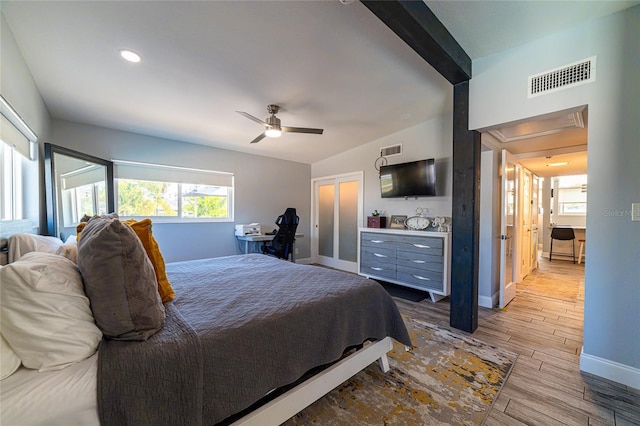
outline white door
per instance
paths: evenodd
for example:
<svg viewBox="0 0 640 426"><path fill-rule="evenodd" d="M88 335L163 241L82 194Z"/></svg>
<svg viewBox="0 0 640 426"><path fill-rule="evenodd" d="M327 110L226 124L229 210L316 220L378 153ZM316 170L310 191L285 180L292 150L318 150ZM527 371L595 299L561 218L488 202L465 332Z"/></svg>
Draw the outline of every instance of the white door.
<svg viewBox="0 0 640 426"><path fill-rule="evenodd" d="M323 265L351 272L357 273L357 246L358 228L362 226L363 216L363 176L362 172L322 178L312 180L313 190L313 203L312 210L313 214L312 257L314 261Z"/></svg>
<svg viewBox="0 0 640 426"><path fill-rule="evenodd" d="M522 212L521 219L522 223L521 236L522 236L521 243L522 254L521 259L521 273L520 280L525 278L532 271L532 258L531 254L533 234L532 233L532 173L528 170L523 168L521 173L522 179L520 205L522 206Z"/></svg>
<svg viewBox="0 0 640 426"><path fill-rule="evenodd" d="M539 266L538 258L539 232L538 230L540 221L539 219L540 193L540 178L534 174L533 176L531 212L532 221L531 219L532 235L533 237L531 243L531 270L536 270Z"/></svg>
<svg viewBox="0 0 640 426"><path fill-rule="evenodd" d="M519 278L519 240L520 224L518 202L519 181L518 183L519 165L513 156L503 149L501 168L501 227L500 286L499 307L503 308L515 297L517 276Z"/></svg>

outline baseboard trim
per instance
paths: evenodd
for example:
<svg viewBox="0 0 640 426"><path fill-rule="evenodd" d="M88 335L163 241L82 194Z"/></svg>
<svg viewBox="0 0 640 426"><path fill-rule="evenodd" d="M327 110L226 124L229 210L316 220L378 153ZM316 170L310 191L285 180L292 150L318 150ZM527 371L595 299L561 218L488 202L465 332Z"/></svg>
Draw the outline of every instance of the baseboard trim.
<svg viewBox="0 0 640 426"><path fill-rule="evenodd" d="M584 372L592 374L640 390L640 369L632 367L609 360L585 353L583 347L580 357L580 370Z"/></svg>
<svg viewBox="0 0 640 426"><path fill-rule="evenodd" d="M487 296L479 295L478 298L478 306L492 309L493 307L497 306L498 298L498 296L496 292L493 296Z"/></svg>

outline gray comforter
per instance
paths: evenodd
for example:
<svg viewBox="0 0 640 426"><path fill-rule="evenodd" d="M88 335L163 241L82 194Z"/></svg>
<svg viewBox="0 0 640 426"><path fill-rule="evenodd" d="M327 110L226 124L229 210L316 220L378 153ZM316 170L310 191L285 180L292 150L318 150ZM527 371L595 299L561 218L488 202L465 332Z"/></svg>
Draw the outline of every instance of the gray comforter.
<svg viewBox="0 0 640 426"><path fill-rule="evenodd" d="M168 277L176 293L175 301L166 305L167 318L163 329L146 342L103 341L99 351L98 384L98 404L101 423L105 425L215 424L247 408L273 389L292 383L312 368L338 360L347 347L389 336L407 345L412 344L394 301L379 284L355 275L318 267L296 264L257 254L172 263L167 265Z"/></svg>

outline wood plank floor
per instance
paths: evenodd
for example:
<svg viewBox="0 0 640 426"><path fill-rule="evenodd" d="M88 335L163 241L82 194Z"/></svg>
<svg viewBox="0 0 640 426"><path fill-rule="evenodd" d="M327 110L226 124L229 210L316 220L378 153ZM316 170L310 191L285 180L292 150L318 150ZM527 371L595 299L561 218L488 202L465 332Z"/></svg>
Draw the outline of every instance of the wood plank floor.
<svg viewBox="0 0 640 426"><path fill-rule="evenodd" d="M518 353L518 358L509 377L486 420L486 425L640 425L640 391L579 371L579 356L582 346L584 286L584 265L574 265L571 261L554 260L552 264L542 258L540 268L518 285L516 298L503 310L479 308L479 327L471 336L486 342ZM397 303L403 313L449 328L449 298L434 304L427 300L413 302L396 298Z"/></svg>

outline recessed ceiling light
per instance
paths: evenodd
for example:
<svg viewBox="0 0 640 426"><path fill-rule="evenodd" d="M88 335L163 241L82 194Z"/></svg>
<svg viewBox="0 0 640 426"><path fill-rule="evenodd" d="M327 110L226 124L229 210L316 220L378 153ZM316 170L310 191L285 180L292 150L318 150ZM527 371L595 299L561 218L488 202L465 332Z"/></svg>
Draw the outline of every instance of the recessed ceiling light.
<svg viewBox="0 0 640 426"><path fill-rule="evenodd" d="M554 163L546 164L547 167L554 167L563 166L571 164L570 162L556 162L558 163Z"/></svg>
<svg viewBox="0 0 640 426"><path fill-rule="evenodd" d="M130 50L122 49L120 52L121 57L126 60L133 63L137 63L141 61L141 59L140 55Z"/></svg>

